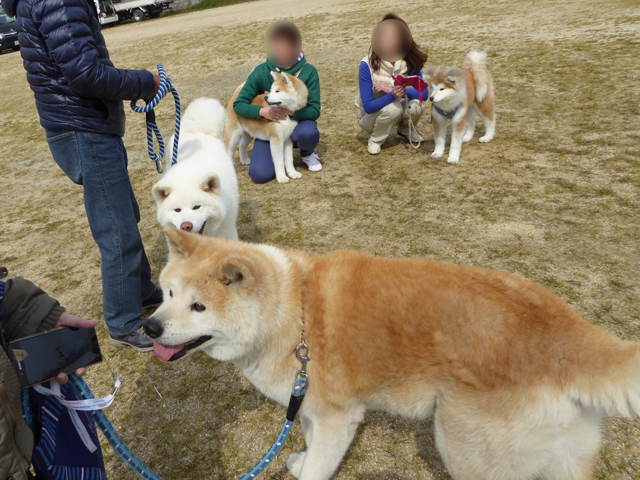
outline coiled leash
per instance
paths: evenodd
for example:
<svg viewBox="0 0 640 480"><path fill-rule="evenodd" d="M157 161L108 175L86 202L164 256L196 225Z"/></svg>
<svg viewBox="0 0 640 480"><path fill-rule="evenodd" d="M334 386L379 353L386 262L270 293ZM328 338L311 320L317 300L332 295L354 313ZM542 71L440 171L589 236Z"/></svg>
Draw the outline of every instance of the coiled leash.
<svg viewBox="0 0 640 480"><path fill-rule="evenodd" d="M173 95L176 109L175 118L175 133L173 145L172 160L172 164L177 163L178 147L180 130L181 108L178 92L172 84L171 79L166 76L165 70L162 64L158 64L158 71L160 78L160 86L157 94L149 103L142 107L137 106L135 101L131 101L131 107L136 113L146 113L147 137L147 143L149 156L151 160L155 162L158 173L163 173L163 168L161 162L164 156L165 150L165 145L158 126L156 122L154 109L170 90ZM155 133L159 148L158 153L155 153L153 136Z"/></svg>
<svg viewBox="0 0 640 480"><path fill-rule="evenodd" d="M394 86L410 86L416 89L419 93L419 103L421 107L423 104L423 93L425 90L428 94L428 84L421 78L417 76L398 76L394 77ZM409 131L408 139L411 146L415 149L419 149L421 144L420 135L415 124L412 121L410 101L408 94L405 89L405 99L407 107L406 112L406 116L408 121ZM412 140L412 133L414 133L419 140L415 146ZM425 121L429 124L431 124L425 110Z"/></svg>
<svg viewBox="0 0 640 480"><path fill-rule="evenodd" d="M306 372L306 367L309 360L309 348L306 343L303 325L303 336L302 341L296 349L296 357L302 363L302 368L296 375L294 385L287 410L285 423L272 446L257 464L238 480L250 480L262 473L282 449L289 434L308 388L308 376ZM91 411L96 423L118 455L142 478L146 480L163 480L143 463L127 446L117 433L105 414L100 409ZM94 398L91 391L82 378L70 374L69 379L70 383L83 399L90 400Z"/></svg>

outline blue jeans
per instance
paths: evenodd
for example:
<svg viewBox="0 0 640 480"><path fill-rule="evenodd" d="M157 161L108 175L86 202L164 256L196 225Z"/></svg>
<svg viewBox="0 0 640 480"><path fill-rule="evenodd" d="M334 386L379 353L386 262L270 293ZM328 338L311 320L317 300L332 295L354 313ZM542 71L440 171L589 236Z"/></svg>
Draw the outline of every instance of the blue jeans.
<svg viewBox="0 0 640 480"><path fill-rule="evenodd" d="M140 219L139 208L129 179L127 153L121 138L112 135L83 132L46 130L47 141L54 159L67 176L75 183L83 186L85 209L93 237L99 248L102 259L103 313L110 335L120 336L138 329L141 324L142 301L154 292L155 287L151 280L151 270L137 225Z"/></svg>
<svg viewBox="0 0 640 480"><path fill-rule="evenodd" d="M250 162L249 173L250 178L256 183L265 183L271 181L275 176L275 170L271 154L270 143L259 139L255 139ZM298 123L291 136L294 143L294 148L299 148L303 157L312 154L319 142L320 135L316 123L310 120L306 120Z"/></svg>

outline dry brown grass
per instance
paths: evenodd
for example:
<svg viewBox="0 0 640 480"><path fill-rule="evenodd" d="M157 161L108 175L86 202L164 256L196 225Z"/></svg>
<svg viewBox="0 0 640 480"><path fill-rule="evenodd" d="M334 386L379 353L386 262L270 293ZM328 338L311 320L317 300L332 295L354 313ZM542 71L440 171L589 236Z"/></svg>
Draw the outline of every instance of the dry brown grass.
<svg viewBox="0 0 640 480"><path fill-rule="evenodd" d="M627 339L640 340L640 196L640 84L640 9L636 1L601 0L483 1L312 1L272 0L179 16L106 30L106 38L116 65L138 69L163 62L186 102L205 95L227 100L235 87L262 58L262 33L267 22L279 16L292 16L304 32L306 54L320 73L323 95L320 152L326 169L286 185L252 185L245 167L238 167L242 201L239 228L241 238L322 253L343 247L389 256L429 258L506 270L545 285L568 302L585 318ZM196 355L178 364L163 365L152 356L112 349L103 342L106 355L126 386L108 415L132 449L165 479L237 478L266 450L283 422L284 410L265 400L233 367ZM17 53L0 55L0 130L3 134L3 152L0 164L0 263L44 286L76 314L99 319L102 311L98 250L91 239L83 209L81 190L72 185L51 160ZM483 146L476 139L463 147L461 163L455 167L429 157L434 141L430 139L417 151L393 138L376 159L365 154L366 140L357 127L352 104L357 90L357 62L365 54L372 26L389 9L406 17L418 42L430 48L429 64L460 64L470 48L486 49L497 87L498 120L496 140ZM370 413L336 478L341 479L448 478L435 450L430 424ZM140 226L156 274L165 262L165 248L149 187L158 179L146 155L142 116L130 113L127 138L132 177L144 217ZM596 475L600 479L640 479L640 421L609 420ZM282 456L268 469L265 478L289 478L283 463L288 454L302 448L301 432L296 428ZM88 381L98 395L109 391L110 377L105 364L88 374ZM113 480L134 477L106 447L108 469ZM167 100L158 110L162 130L169 135L172 104ZM426 136L432 128L420 125Z"/></svg>

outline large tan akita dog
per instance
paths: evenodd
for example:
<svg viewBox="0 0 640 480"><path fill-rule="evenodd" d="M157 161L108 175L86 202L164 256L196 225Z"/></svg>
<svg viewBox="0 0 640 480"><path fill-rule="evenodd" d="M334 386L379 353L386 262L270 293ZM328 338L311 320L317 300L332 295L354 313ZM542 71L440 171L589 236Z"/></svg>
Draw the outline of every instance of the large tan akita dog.
<svg viewBox="0 0 640 480"><path fill-rule="evenodd" d="M583 320L554 294L510 274L428 261L385 259L346 250L322 257L165 229L170 247L169 261L160 278L166 301L145 324L146 331L156 342L154 350L159 359L170 362L198 349L219 360L234 362L262 393L282 405L287 405L295 375L301 367L293 352L300 341L303 318L310 352L309 389L299 413L308 449L289 458L287 465L293 475L303 480L328 480L340 463L367 409L379 409L413 418L435 417L436 446L455 480L523 480L528 479L583 480L590 479L593 461L599 449L605 415L631 416L640 413L640 344L623 341Z"/></svg>

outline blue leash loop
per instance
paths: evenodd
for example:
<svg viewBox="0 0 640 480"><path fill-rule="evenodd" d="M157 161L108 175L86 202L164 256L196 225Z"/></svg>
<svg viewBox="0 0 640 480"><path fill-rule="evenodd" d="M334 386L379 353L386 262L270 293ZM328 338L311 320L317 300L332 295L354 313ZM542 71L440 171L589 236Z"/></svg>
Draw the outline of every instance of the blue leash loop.
<svg viewBox="0 0 640 480"><path fill-rule="evenodd" d="M250 480L262 473L282 449L291 430L296 416L308 387L308 381L305 373L300 373L296 378L290 400L284 425L272 446L257 464L238 480ZM146 480L162 480L134 454L131 451L120 437L102 410L92 411L94 420L118 455L142 478ZM69 382L84 400L94 398L91 391L82 378L69 374Z"/></svg>
<svg viewBox="0 0 640 480"><path fill-rule="evenodd" d="M136 105L136 101L131 101L131 107L136 113L146 113L147 137L147 143L149 156L151 160L155 162L158 173L163 173L163 168L161 162L164 156L165 150L165 145L158 126L156 122L154 109L159 103L170 91L173 95L176 109L175 120L175 133L173 145L172 160L172 164L177 163L178 147L180 130L181 112L181 107L178 92L172 84L171 79L166 76L165 70L162 64L158 64L158 71L160 78L160 86L157 94L149 103L144 106L140 107ZM154 133L157 140L159 149L158 153L155 153L153 137Z"/></svg>

